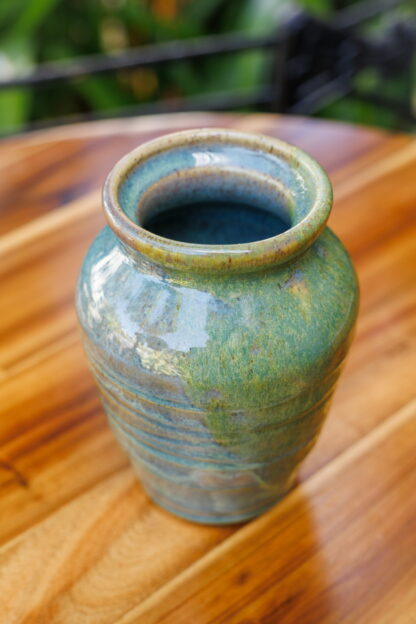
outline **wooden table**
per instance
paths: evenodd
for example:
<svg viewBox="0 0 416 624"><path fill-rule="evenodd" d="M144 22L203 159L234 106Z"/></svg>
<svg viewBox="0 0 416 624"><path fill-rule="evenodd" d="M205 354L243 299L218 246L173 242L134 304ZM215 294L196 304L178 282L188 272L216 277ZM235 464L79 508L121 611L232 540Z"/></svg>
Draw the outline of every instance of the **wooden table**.
<svg viewBox="0 0 416 624"><path fill-rule="evenodd" d="M0 146L1 263L0 330L0 619L1 623L155 623L321 623L410 624L416 622L416 554L415 395L416 211L416 141L409 137L335 123L267 115L227 115L189 114L87 124L40 132L4 141ZM257 131L283 138L311 152L328 169L335 188L335 206L330 223L352 254L361 281L362 301L358 331L330 416L317 446L302 467L300 485L268 514L244 526L219 528L193 525L168 514L148 500L109 430L80 345L73 304L74 285L81 260L93 237L104 223L100 207L100 187L109 168L124 153L143 141L175 129L215 125Z"/></svg>

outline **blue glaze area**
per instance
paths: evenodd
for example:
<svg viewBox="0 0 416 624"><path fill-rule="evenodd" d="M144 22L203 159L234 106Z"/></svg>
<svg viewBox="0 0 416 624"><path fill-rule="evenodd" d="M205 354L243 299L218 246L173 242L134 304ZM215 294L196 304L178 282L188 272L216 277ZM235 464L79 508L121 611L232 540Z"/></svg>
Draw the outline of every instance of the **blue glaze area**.
<svg viewBox="0 0 416 624"><path fill-rule="evenodd" d="M300 221L307 213L310 201L304 179L294 167L286 160L270 154L265 154L259 150L230 145L218 144L213 143L202 146L191 146L184 148L174 148L150 158L131 170L119 187L119 200L123 210L130 219L137 222L137 207L145 192L158 181L170 175L180 171L210 168L219 170L234 169L237 161L240 172L256 171L279 181L287 188L291 190L295 212L295 218L296 222ZM266 196L262 208L274 212L276 199L271 196Z"/></svg>
<svg viewBox="0 0 416 624"><path fill-rule="evenodd" d="M150 218L142 224L144 228L160 236L189 243L219 245L239 244L268 238L281 233L288 228L288 224L276 214L248 205L240 203L200 202L169 209Z"/></svg>

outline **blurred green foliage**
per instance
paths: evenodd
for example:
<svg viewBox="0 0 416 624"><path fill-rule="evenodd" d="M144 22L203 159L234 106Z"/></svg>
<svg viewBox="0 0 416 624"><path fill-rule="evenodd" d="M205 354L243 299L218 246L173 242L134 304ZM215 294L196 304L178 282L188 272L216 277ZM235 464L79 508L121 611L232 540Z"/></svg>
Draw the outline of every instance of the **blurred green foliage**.
<svg viewBox="0 0 416 624"><path fill-rule="evenodd" d="M328 17L335 11L331 0L189 0L0 0L0 79L27 74L37 64L99 53L115 54L129 47L234 30L255 35L276 30L289 10L300 6L317 15ZM33 89L23 88L0 91L0 132L16 131L33 122L43 122L82 113L104 113L164 98L175 98L224 89L253 88L266 78L270 53L252 51L210 59L167 64L159 68L139 68L107 75L91 76L73 81ZM324 116L396 128L398 120L394 114L368 104L358 103L345 98L321 111ZM383 86L383 90L399 96L408 93L409 83L402 79ZM368 71L358 78L365 87L377 85L377 78ZM371 27L381 31L385 25L382 18L373 22Z"/></svg>

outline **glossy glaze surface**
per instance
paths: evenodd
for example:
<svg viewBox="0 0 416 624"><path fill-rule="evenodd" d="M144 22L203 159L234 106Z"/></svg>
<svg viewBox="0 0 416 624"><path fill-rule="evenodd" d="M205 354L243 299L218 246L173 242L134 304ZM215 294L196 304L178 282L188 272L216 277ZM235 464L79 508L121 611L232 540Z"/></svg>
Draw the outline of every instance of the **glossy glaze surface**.
<svg viewBox="0 0 416 624"><path fill-rule="evenodd" d="M357 282L348 255L336 237L324 227L331 205L330 187L320 168L302 152L279 142L244 134L213 131L167 137L132 153L115 168L106 185L105 206L112 229L106 227L92 245L83 266L78 289L78 313L84 332L84 342L112 428L130 457L149 494L167 509L193 520L217 523L237 522L261 513L289 490L295 478L297 466L312 447L321 428L350 340L357 310ZM258 242L225 246L189 244L160 238L139 226L140 220L179 204L186 206L193 201L240 201L249 194L253 205L273 212L290 221L292 226L281 235Z"/></svg>

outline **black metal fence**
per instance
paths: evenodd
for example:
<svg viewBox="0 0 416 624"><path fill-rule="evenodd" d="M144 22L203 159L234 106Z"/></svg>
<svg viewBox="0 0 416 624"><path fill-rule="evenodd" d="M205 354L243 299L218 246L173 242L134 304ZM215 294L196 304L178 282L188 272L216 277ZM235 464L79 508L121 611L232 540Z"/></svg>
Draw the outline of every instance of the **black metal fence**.
<svg viewBox="0 0 416 624"><path fill-rule="evenodd" d="M255 90L216 92L174 100L163 100L114 111L111 116L197 110L229 110L255 107L275 112L303 114L315 114L330 103L347 95L351 98L371 103L395 112L399 120L415 123L416 119L411 100L412 71L416 47L416 26L414 22L398 21L380 38L376 40L359 35L359 27L367 21L401 4L404 0L369 0L338 12L331 21L320 20L300 11L288 18L275 34L255 38L236 33L203 37L195 40L182 40L130 49L116 56L100 55L79 58L69 62L49 63L37 67L31 74L0 80L0 90L14 88L35 88L88 76L147 66L159 66L166 63L208 58L218 55L235 54L254 49L271 50L273 59L269 72L269 78ZM365 68L373 68L383 77L402 75L409 85L408 97L402 100L387 97L381 92L361 91L355 85L355 76ZM85 115L89 119L98 115Z"/></svg>

